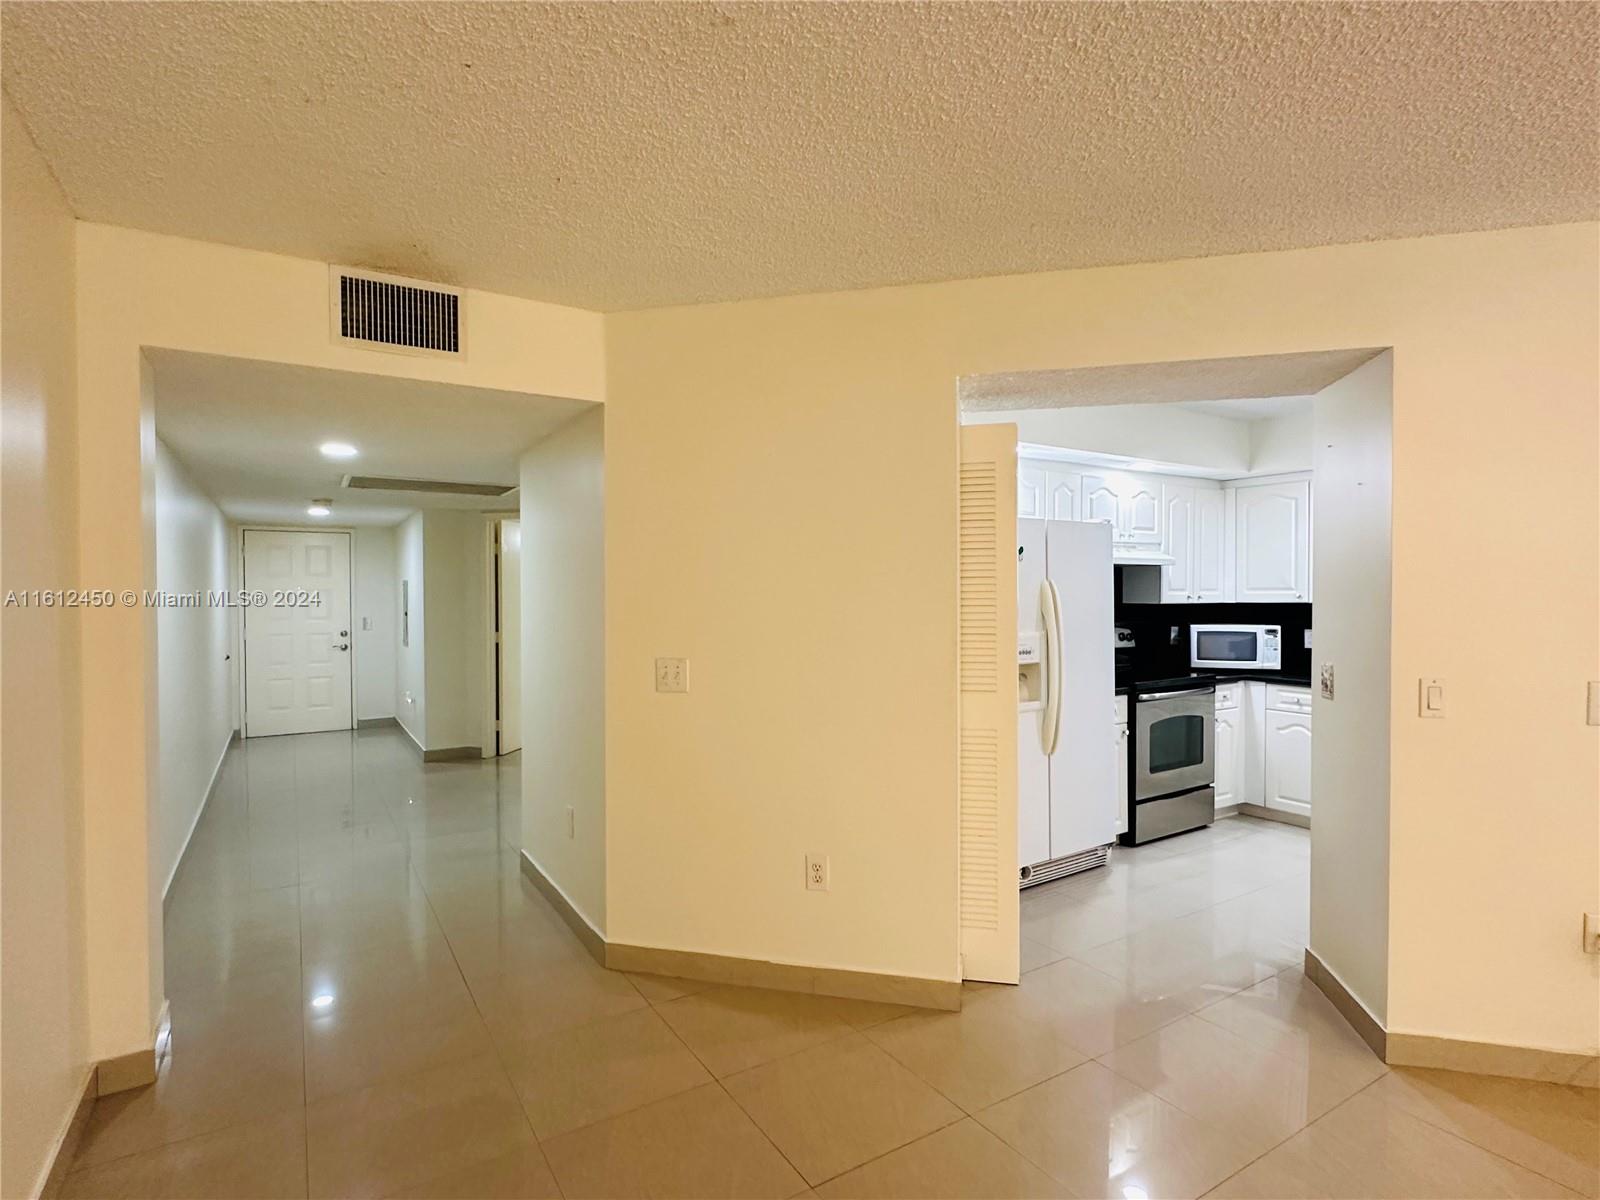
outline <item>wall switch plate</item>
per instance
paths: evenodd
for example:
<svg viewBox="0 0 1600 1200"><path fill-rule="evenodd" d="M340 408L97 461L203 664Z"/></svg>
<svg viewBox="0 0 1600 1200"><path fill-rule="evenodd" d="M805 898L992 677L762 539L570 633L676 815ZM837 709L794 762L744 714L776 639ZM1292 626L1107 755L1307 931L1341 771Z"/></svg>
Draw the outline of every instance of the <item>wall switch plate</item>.
<svg viewBox="0 0 1600 1200"><path fill-rule="evenodd" d="M1587 686L1586 723L1590 726L1600 726L1600 681L1588 681Z"/></svg>
<svg viewBox="0 0 1600 1200"><path fill-rule="evenodd" d="M1313 630L1309 628L1304 631L1304 648L1308 650L1312 649L1313 643Z"/></svg>
<svg viewBox="0 0 1600 1200"><path fill-rule="evenodd" d="M1320 691L1323 698L1329 700L1333 700L1335 696L1334 667L1332 663L1321 663L1319 669Z"/></svg>
<svg viewBox="0 0 1600 1200"><path fill-rule="evenodd" d="M1600 954L1600 913L1585 913L1583 925L1583 948L1585 953L1594 954Z"/></svg>
<svg viewBox="0 0 1600 1200"><path fill-rule="evenodd" d="M363 616L361 619L361 627L362 631L372 631L372 618Z"/></svg>
<svg viewBox="0 0 1600 1200"><path fill-rule="evenodd" d="M684 658L675 658L657 657L655 661L655 691L663 693L687 693L689 689L688 678L688 660Z"/></svg>
<svg viewBox="0 0 1600 1200"><path fill-rule="evenodd" d="M1444 718L1445 712L1444 680L1436 677L1424 677L1419 680L1419 705L1418 716L1424 718Z"/></svg>
<svg viewBox="0 0 1600 1200"><path fill-rule="evenodd" d="M807 854L806 859L806 890L829 891L829 860L827 856Z"/></svg>
<svg viewBox="0 0 1600 1200"><path fill-rule="evenodd" d="M575 808L571 806L567 806L565 811L566 815L566 827L567 837L571 839L575 838Z"/></svg>

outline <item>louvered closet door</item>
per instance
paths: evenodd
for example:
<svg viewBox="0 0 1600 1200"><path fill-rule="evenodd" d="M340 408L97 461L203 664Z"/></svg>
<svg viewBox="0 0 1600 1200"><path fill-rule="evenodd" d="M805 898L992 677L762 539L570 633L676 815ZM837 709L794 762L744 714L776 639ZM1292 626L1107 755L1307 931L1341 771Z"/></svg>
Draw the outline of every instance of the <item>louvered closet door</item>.
<svg viewBox="0 0 1600 1200"><path fill-rule="evenodd" d="M984 425L961 428L959 519L959 676L960 698L959 794L959 913L963 978L1015 984L1019 979L1019 910L1017 816L1017 741L1018 719L1016 597L1017 431L1015 425Z"/></svg>

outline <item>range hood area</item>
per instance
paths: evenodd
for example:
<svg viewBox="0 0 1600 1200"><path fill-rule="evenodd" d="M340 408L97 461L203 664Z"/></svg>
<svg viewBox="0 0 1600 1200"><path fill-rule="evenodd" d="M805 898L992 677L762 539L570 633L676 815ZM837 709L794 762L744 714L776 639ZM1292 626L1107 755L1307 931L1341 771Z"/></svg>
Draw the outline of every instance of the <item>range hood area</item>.
<svg viewBox="0 0 1600 1200"><path fill-rule="evenodd" d="M1170 566L1176 564L1174 556L1164 553L1158 546L1112 545L1112 563L1117 566Z"/></svg>

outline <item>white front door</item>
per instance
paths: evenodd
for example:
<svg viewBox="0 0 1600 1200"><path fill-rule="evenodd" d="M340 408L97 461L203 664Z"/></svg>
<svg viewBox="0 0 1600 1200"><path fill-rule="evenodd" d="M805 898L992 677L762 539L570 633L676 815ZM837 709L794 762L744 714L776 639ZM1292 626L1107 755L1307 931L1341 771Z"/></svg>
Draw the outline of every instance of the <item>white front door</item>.
<svg viewBox="0 0 1600 1200"><path fill-rule="evenodd" d="M247 594L264 594L266 603L244 608L245 737L329 731L352 728L350 589L350 536L346 533L245 530L242 586Z"/></svg>

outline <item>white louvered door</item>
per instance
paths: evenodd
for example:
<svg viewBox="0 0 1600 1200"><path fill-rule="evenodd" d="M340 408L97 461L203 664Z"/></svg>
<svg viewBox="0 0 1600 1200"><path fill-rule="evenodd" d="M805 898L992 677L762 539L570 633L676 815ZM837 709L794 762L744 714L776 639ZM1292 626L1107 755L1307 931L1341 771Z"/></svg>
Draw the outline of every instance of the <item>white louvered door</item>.
<svg viewBox="0 0 1600 1200"><path fill-rule="evenodd" d="M982 425L961 428L959 503L959 677L960 699L959 788L959 919L963 979L1016 984L1019 979L1019 911L1017 806L1018 689L1017 685L1016 426Z"/></svg>

